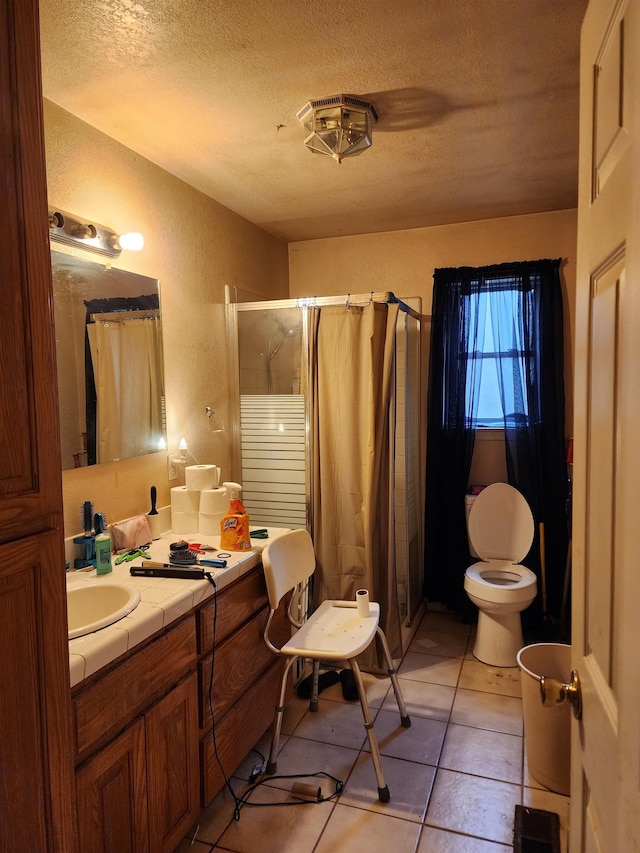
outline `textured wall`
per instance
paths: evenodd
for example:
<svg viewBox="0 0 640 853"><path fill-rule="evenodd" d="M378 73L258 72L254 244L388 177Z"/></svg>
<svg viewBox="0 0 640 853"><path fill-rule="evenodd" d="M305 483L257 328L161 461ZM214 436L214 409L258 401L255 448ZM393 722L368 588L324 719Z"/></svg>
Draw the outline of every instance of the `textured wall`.
<svg viewBox="0 0 640 853"><path fill-rule="evenodd" d="M230 453L230 432L215 436L207 433L203 409L208 404L219 410L228 425L229 386L224 311L224 285L234 285L255 294L254 298L285 298L288 294L287 245L53 104L45 100L45 132L49 203L120 232L140 230L146 238L143 252L125 252L113 264L159 280L163 322L169 448L174 452L181 434L187 436L194 462L216 462L229 477ZM85 499L93 500L96 511L104 511L111 522L148 510L149 486L157 485L160 506L169 500L165 453L63 473L66 536L81 530L80 506Z"/></svg>
<svg viewBox="0 0 640 853"><path fill-rule="evenodd" d="M440 267L479 266L510 261L562 257L566 260L561 269L564 292L566 417L568 434L572 428L574 312L576 268L577 213L574 209L547 213L407 230L293 243L289 245L290 296L319 296L343 294L347 288L354 293L391 290L400 297L421 297L424 314L431 313L433 270Z"/></svg>

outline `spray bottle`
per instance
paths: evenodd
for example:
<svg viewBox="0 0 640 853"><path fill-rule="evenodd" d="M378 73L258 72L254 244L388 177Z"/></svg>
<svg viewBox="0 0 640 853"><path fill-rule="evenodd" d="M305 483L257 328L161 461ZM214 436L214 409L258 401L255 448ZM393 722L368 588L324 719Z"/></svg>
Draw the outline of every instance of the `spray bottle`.
<svg viewBox="0 0 640 853"><path fill-rule="evenodd" d="M234 482L226 482L222 484L227 491L230 499L228 512L222 517L220 524L221 533L220 546L221 550L234 551L243 551L251 549L249 525L249 518L241 500L242 486Z"/></svg>

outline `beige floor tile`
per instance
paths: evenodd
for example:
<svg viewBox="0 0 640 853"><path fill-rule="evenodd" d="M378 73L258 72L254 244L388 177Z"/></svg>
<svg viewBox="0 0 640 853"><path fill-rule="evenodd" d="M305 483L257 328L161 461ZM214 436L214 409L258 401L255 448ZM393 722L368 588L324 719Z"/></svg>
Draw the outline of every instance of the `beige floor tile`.
<svg viewBox="0 0 640 853"><path fill-rule="evenodd" d="M251 794L251 801L260 805L252 806L248 804L241 809L239 821L232 821L220 839L219 844L220 848L240 853L302 853L311 853L334 807L334 803L300 803L280 789L262 785ZM289 805L274 805L287 801Z"/></svg>
<svg viewBox="0 0 640 853"><path fill-rule="evenodd" d="M420 829L420 824L383 814L338 804L330 817L315 853L361 853L366 850L366 853L414 853Z"/></svg>
<svg viewBox="0 0 640 853"><path fill-rule="evenodd" d="M189 841L195 836L197 842L215 844L221 835L233 819L236 804L226 785L203 812L200 817L196 831L190 833ZM247 789L248 785L239 779L231 778L230 783L236 796L240 797Z"/></svg>
<svg viewBox="0 0 640 853"><path fill-rule="evenodd" d="M448 720L455 694L455 688L448 686L416 681L400 677L398 681L409 716L420 716L433 719ZM391 690L382 706L382 710L398 712L394 694Z"/></svg>
<svg viewBox="0 0 640 853"><path fill-rule="evenodd" d="M560 826L561 848L562 853L567 853L568 848L570 806L570 798L545 790L533 789L524 787L522 804L533 808L540 809L557 813L560 819Z"/></svg>
<svg viewBox="0 0 640 853"><path fill-rule="evenodd" d="M174 853L210 853L213 849L213 845L206 843L201 843L197 841L193 842L188 838L182 841L175 850Z"/></svg>
<svg viewBox="0 0 640 853"><path fill-rule="evenodd" d="M381 754L426 764L437 765L441 751L447 726L446 722L414 716L411 720L411 725L408 729L401 726L398 712L394 712L381 710L376 717L374 726ZM367 740L364 747L367 752L369 748Z"/></svg>
<svg viewBox="0 0 640 853"><path fill-rule="evenodd" d="M419 629L411 643L408 652L432 654L447 657L463 658L465 654L468 641L465 635L453 633L444 633L439 631L431 630Z"/></svg>
<svg viewBox="0 0 640 853"><path fill-rule="evenodd" d="M459 688L456 693L451 714L451 722L521 736L523 732L522 709L522 699L477 691L465 690Z"/></svg>
<svg viewBox="0 0 640 853"><path fill-rule="evenodd" d="M346 788L339 800L340 804L355 806L414 821L422 822L436 769L429 765L406 761L386 756L382 756L382 765L386 783L390 792L390 801L382 804L378 799L377 781L371 757L368 753L362 753L359 758L348 780Z"/></svg>
<svg viewBox="0 0 640 853"><path fill-rule="evenodd" d="M447 729L446 736L439 766L452 770L520 785L522 773L522 737L465 726L450 724Z"/></svg>
<svg viewBox="0 0 640 853"><path fill-rule="evenodd" d="M359 702L349 704L327 700L320 697L318 712L307 711L295 730L295 736L359 750L362 746L366 736L361 707Z"/></svg>
<svg viewBox="0 0 640 853"><path fill-rule="evenodd" d="M481 838L505 844L512 844L515 808L520 796L520 786L498 781L484 779L439 768L436 778L425 821L427 825L460 832L470 833Z"/></svg>
<svg viewBox="0 0 640 853"><path fill-rule="evenodd" d="M463 663L459 683L460 688L483 691L519 698L521 697L521 684L519 668L502 668L490 666L475 660L466 659Z"/></svg>
<svg viewBox="0 0 640 853"><path fill-rule="evenodd" d="M513 850L513 846L501 844L450 832L427 826L423 831L416 853L506 853Z"/></svg>
<svg viewBox="0 0 640 853"><path fill-rule="evenodd" d="M457 684L463 660L456 658L450 658L422 653L415 653L408 651L398 671L399 675L406 679L455 687Z"/></svg>
<svg viewBox="0 0 640 853"><path fill-rule="evenodd" d="M452 633L461 635L468 637L472 628L469 624L462 622L461 617L457 614L445 612L430 611L428 610L420 624L419 631L436 631L446 633Z"/></svg>
<svg viewBox="0 0 640 853"><path fill-rule="evenodd" d="M345 783L360 753L356 750L292 736L278 755L276 777L264 776L265 784L290 790L294 779L278 778L292 774L303 774L326 773ZM336 784L327 776L319 775L301 779L303 783L321 787L324 798L334 793Z"/></svg>

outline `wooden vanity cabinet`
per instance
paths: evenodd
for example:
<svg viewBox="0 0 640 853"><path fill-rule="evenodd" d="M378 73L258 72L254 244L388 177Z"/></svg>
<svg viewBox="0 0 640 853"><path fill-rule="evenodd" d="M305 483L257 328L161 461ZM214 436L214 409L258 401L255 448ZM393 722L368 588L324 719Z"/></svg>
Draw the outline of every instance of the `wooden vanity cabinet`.
<svg viewBox="0 0 640 853"><path fill-rule="evenodd" d="M199 812L199 786L197 738L197 680L194 672L78 770L77 777L80 849L100 853L141 853L145 851L161 851L171 853L195 821Z"/></svg>
<svg viewBox="0 0 640 853"><path fill-rule="evenodd" d="M262 566L258 566L225 588L172 626L78 685L72 692L80 850L98 853L171 853L196 822L202 806L208 805L272 722L282 664L265 646L262 635L269 611ZM276 616L275 636L284 641L290 633L284 605ZM215 739L209 704L210 683Z"/></svg>
<svg viewBox="0 0 640 853"><path fill-rule="evenodd" d="M202 779L202 805L207 806L229 778L273 721L283 661L268 650L263 640L263 633L269 610L268 600L262 567L258 566L238 581L221 591L217 601L209 602L198 610L199 687L201 739L200 748ZM275 615L271 633L277 642L285 642L290 635L290 626L286 614L285 601Z"/></svg>
<svg viewBox="0 0 640 853"><path fill-rule="evenodd" d="M200 806L198 739L199 735L194 615L190 615L142 648L104 671L73 695L78 762L91 755L77 767L76 777L80 849L97 853L171 853L199 816Z"/></svg>

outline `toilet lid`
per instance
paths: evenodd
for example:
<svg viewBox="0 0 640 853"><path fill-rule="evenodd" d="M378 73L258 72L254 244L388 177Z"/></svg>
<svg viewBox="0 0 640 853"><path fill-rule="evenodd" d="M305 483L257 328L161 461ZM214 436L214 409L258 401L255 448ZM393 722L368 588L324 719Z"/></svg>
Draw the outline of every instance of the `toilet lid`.
<svg viewBox="0 0 640 853"><path fill-rule="evenodd" d="M527 554L532 544L534 532L534 523L532 514L526 499L513 487L504 483L495 483L483 489L474 502L469 514L468 525L469 538L476 552L482 560L499 559L519 563Z"/></svg>

